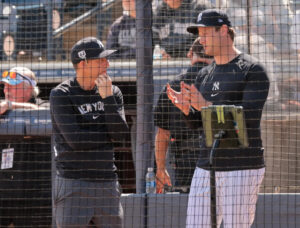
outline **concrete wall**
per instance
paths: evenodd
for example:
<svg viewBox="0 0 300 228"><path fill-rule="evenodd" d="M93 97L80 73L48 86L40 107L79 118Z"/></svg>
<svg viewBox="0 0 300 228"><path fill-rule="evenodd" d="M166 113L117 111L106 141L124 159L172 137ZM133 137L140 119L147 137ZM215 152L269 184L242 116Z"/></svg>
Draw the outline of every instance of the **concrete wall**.
<svg viewBox="0 0 300 228"><path fill-rule="evenodd" d="M172 194L151 194L147 196L144 194L139 195L137 194L122 195L121 199L124 211L125 228L139 228L143 227L152 228L184 228L185 226L186 213L188 194L178 194L174 193ZM251 228L295 228L300 227L300 194L259 194L259 198L258 200L255 220Z"/></svg>

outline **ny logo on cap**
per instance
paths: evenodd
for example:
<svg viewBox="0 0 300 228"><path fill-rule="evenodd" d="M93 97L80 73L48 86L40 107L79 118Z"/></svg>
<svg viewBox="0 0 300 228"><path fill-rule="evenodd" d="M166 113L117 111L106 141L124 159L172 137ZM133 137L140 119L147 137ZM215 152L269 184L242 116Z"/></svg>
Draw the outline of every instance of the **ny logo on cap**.
<svg viewBox="0 0 300 228"><path fill-rule="evenodd" d="M198 16L197 22L198 20L198 22L201 21L202 17L202 13L201 12Z"/></svg>
<svg viewBox="0 0 300 228"><path fill-rule="evenodd" d="M79 52L78 53L79 58L84 59L86 58L86 54L85 50L83 50Z"/></svg>

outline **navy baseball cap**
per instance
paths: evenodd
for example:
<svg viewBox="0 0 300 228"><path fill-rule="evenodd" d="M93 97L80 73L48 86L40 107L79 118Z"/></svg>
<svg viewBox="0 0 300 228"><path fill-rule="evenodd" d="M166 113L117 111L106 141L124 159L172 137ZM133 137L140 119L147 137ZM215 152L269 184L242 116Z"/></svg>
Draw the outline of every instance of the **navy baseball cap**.
<svg viewBox="0 0 300 228"><path fill-rule="evenodd" d="M87 37L80 40L72 47L71 52L71 60L73 64L78 64L80 61L90 59L94 59L105 58L117 51L115 50L105 50L104 46L101 41L94 37Z"/></svg>
<svg viewBox="0 0 300 228"><path fill-rule="evenodd" d="M231 23L229 20L227 15L224 11L216 9L208 9L199 13L196 24L193 25L188 27L187 30L189 33L198 34L198 27L216 27L224 25L231 27Z"/></svg>

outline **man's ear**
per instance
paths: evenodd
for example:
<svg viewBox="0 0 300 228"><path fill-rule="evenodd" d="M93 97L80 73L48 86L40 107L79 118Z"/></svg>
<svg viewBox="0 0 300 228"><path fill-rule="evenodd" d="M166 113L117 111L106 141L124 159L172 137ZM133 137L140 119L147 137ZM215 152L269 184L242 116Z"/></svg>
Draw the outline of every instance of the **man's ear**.
<svg viewBox="0 0 300 228"><path fill-rule="evenodd" d="M222 25L220 29L221 33L222 36L226 36L228 33L228 29L229 29L227 25Z"/></svg>

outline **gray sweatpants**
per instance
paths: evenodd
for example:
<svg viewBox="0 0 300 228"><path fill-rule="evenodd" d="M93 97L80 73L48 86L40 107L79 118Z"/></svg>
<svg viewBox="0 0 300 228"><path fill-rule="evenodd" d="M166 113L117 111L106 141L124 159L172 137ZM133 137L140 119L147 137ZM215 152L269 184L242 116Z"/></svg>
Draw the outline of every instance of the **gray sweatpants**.
<svg viewBox="0 0 300 228"><path fill-rule="evenodd" d="M55 183L53 193L53 214L58 228L73 227L78 227L83 228L92 225L92 227L111 228L122 228L123 210L120 201L120 190L118 181L106 182L91 182L80 180L68 179L56 176L55 179Z"/></svg>

